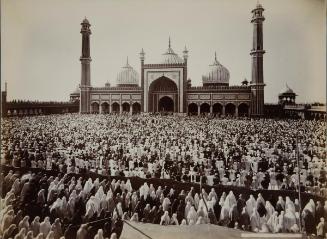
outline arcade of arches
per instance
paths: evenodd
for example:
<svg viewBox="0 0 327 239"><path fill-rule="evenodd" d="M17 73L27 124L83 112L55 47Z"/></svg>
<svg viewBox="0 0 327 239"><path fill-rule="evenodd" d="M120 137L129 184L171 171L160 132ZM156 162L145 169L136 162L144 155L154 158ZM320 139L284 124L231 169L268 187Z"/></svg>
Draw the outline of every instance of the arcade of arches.
<svg viewBox="0 0 327 239"><path fill-rule="evenodd" d="M238 117L249 116L249 107L248 103L229 103L225 104L221 103L217 103L211 104L210 102L196 103L193 102L188 104L188 115L209 115L220 116L233 116ZM93 102L91 105L91 112L96 114L100 113L101 114L115 113L117 114L124 113L133 114L137 114L141 112L141 104L138 102L131 103L125 102L122 103L114 102L110 105L107 101L100 104L97 102ZM155 101L157 105L155 109L158 110L155 112L176 112L176 104L171 94L161 96L157 97L158 101Z"/></svg>
<svg viewBox="0 0 327 239"><path fill-rule="evenodd" d="M248 103L229 103L225 104L219 103L215 103L211 104L210 102L196 103L193 102L188 104L188 114L191 115L205 115L210 114L216 116L236 116L234 117L243 116L249 116L249 107Z"/></svg>
<svg viewBox="0 0 327 239"><path fill-rule="evenodd" d="M117 114L122 113L137 114L141 112L141 104L138 102L131 103L125 102L124 101L121 105L117 102L113 102L111 105L107 102L105 102L101 103L101 105L97 102L93 102L91 105L91 113L98 114L104 114L115 113Z"/></svg>

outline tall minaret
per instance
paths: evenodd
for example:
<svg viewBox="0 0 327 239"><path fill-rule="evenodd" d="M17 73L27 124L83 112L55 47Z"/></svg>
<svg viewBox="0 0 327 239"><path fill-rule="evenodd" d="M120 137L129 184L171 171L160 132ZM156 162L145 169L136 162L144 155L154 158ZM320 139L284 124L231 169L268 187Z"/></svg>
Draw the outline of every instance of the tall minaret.
<svg viewBox="0 0 327 239"><path fill-rule="evenodd" d="M145 108L144 101L144 67L145 53L143 49L143 47L140 53L141 67L141 87L142 91L141 100L141 112L145 112L146 106Z"/></svg>
<svg viewBox="0 0 327 239"><path fill-rule="evenodd" d="M82 34L82 54L80 58L81 64L81 74L80 95L80 113L90 113L90 87L91 89L90 64L91 60L90 53L90 34L91 34L89 21L85 18L81 24L82 26L80 33Z"/></svg>
<svg viewBox="0 0 327 239"><path fill-rule="evenodd" d="M186 113L188 109L187 102L187 98L186 94L187 90L187 73L188 75L187 68L188 52L189 52L185 46L183 53L184 64L183 71L183 107L182 112L185 113Z"/></svg>
<svg viewBox="0 0 327 239"><path fill-rule="evenodd" d="M251 89L252 93L251 112L251 116L262 116L264 113L264 89L265 83L264 85L263 68L263 55L265 52L263 49L263 22L265 19L262 13L264 10L261 4L258 3L255 9L251 10L253 15L251 21L253 24L253 46L250 54L252 57L252 76Z"/></svg>

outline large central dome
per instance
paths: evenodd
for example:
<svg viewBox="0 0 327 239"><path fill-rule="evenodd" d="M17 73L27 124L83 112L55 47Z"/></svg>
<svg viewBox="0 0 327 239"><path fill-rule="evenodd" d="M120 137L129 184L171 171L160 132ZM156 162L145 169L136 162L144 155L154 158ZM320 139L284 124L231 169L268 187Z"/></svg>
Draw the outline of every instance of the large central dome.
<svg viewBox="0 0 327 239"><path fill-rule="evenodd" d="M116 79L117 85L118 86L137 86L139 81L139 76L137 72L130 66L128 62L128 57L127 59L126 66L122 67L122 71L117 75L117 81Z"/></svg>
<svg viewBox="0 0 327 239"><path fill-rule="evenodd" d="M222 65L217 61L216 52L215 54L215 59L212 65L209 65L209 70L207 74L203 76L202 77L203 85L206 86L227 86L229 85L229 81L230 75L228 69Z"/></svg>
<svg viewBox="0 0 327 239"><path fill-rule="evenodd" d="M169 40L169 45L167 51L162 55L162 59L160 63L163 64L179 64L184 63L184 61L180 56L179 58L178 54L174 53L173 49L171 48L170 37Z"/></svg>

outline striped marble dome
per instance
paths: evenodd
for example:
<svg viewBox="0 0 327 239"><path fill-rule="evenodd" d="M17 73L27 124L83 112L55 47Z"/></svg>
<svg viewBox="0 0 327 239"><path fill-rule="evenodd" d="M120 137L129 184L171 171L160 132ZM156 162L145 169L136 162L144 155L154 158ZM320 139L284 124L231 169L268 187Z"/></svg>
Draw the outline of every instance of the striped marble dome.
<svg viewBox="0 0 327 239"><path fill-rule="evenodd" d="M215 55L215 59L212 65L209 65L209 68L208 73L202 76L203 85L229 85L229 81L230 75L228 69L219 63L217 60L216 53Z"/></svg>
<svg viewBox="0 0 327 239"><path fill-rule="evenodd" d="M139 76L136 70L134 70L132 66L129 65L128 58L127 59L126 66L122 67L121 73L120 71L117 76L116 82L118 86L123 86L138 85L139 80Z"/></svg>

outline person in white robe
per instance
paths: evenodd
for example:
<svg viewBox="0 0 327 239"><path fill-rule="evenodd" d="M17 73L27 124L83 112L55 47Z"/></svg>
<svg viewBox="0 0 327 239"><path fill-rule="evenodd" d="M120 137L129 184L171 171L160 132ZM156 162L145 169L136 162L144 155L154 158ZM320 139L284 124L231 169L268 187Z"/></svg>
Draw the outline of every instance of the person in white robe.
<svg viewBox="0 0 327 239"><path fill-rule="evenodd" d="M218 201L218 197L217 193L216 193L214 188L211 188L211 190L208 197L208 200L212 200L212 198L215 198L215 201Z"/></svg>
<svg viewBox="0 0 327 239"><path fill-rule="evenodd" d="M100 202L95 196L91 196L89 200L87 201L86 206L86 212L85 217L89 219L95 215L96 213L99 217L100 209Z"/></svg>
<svg viewBox="0 0 327 239"><path fill-rule="evenodd" d="M271 201L266 201L265 210L266 208L266 220L269 221L270 217L274 214L275 210L271 203L269 202Z"/></svg>
<svg viewBox="0 0 327 239"><path fill-rule="evenodd" d="M162 205L163 209L163 211L168 211L171 204L171 200L170 202L169 198L165 197L167 198L164 198Z"/></svg>
<svg viewBox="0 0 327 239"><path fill-rule="evenodd" d="M315 217L315 213L316 207L314 202L311 198L309 201L305 206L302 212L302 215L306 209L310 211L313 215L313 217Z"/></svg>
<svg viewBox="0 0 327 239"><path fill-rule="evenodd" d="M88 234L87 227L88 227L87 224L82 224L78 230L76 235L76 239L87 239L87 232Z"/></svg>
<svg viewBox="0 0 327 239"><path fill-rule="evenodd" d="M257 208L253 208L252 215L251 213L250 219L251 231L255 232L259 232L261 229L260 220L260 216L256 209Z"/></svg>
<svg viewBox="0 0 327 239"><path fill-rule="evenodd" d="M187 221L184 219L182 220L180 225L183 226L187 225Z"/></svg>
<svg viewBox="0 0 327 239"><path fill-rule="evenodd" d="M38 216L37 215L31 223L30 228L32 230L33 234L34 238L35 237L39 234L40 228L40 217Z"/></svg>
<svg viewBox="0 0 327 239"><path fill-rule="evenodd" d="M89 194L93 187L93 183L91 178L89 178L86 182L83 189L84 193L87 195Z"/></svg>
<svg viewBox="0 0 327 239"><path fill-rule="evenodd" d="M104 239L103 232L103 230L102 229L98 229L98 231L96 235L95 234L94 239Z"/></svg>
<svg viewBox="0 0 327 239"><path fill-rule="evenodd" d="M24 239L26 235L27 230L25 229L27 228L23 228L18 232L19 233L15 235L14 239Z"/></svg>
<svg viewBox="0 0 327 239"><path fill-rule="evenodd" d="M276 210L270 217L267 223L268 227L270 231L270 232L275 233L277 233L279 229L278 228L278 213Z"/></svg>
<svg viewBox="0 0 327 239"><path fill-rule="evenodd" d="M137 213L134 213L130 220L130 221L135 222L139 222L138 215Z"/></svg>
<svg viewBox="0 0 327 239"><path fill-rule="evenodd" d="M178 219L177 218L177 214L175 213L173 213L172 218L171 216L170 223L168 224L173 225L179 225Z"/></svg>
<svg viewBox="0 0 327 239"><path fill-rule="evenodd" d="M187 196L185 198L185 203L189 202L192 204L190 205L195 205L194 198L193 200L192 194L190 191Z"/></svg>
<svg viewBox="0 0 327 239"><path fill-rule="evenodd" d="M285 202L281 196L280 197L279 195L278 200L276 204L276 208L278 212L278 207L282 208L282 210L285 210Z"/></svg>
<svg viewBox="0 0 327 239"><path fill-rule="evenodd" d="M69 212L68 208L68 204L67 200L65 196L62 197L62 198L60 210L60 215L64 218L68 216Z"/></svg>
<svg viewBox="0 0 327 239"><path fill-rule="evenodd" d="M150 189L147 183L145 182L143 186L144 188L143 187L144 193L144 198L146 201L146 199L149 194Z"/></svg>
<svg viewBox="0 0 327 239"><path fill-rule="evenodd" d="M165 211L163 215L161 217L160 225L169 225L170 221L170 217L169 216L168 211Z"/></svg>
<svg viewBox="0 0 327 239"><path fill-rule="evenodd" d="M191 219L194 223L196 222L198 217L197 212L196 212L194 207L192 206L188 213L187 218L188 223L191 224Z"/></svg>
<svg viewBox="0 0 327 239"><path fill-rule="evenodd" d="M196 225L205 224L206 224L206 223L205 219L201 216L199 216L196 222Z"/></svg>
<svg viewBox="0 0 327 239"><path fill-rule="evenodd" d="M278 227L277 225L278 232L285 232L285 220L284 216L285 212L283 211L281 211L280 215L278 217Z"/></svg>
<svg viewBox="0 0 327 239"><path fill-rule="evenodd" d="M290 232L292 227L293 227L295 223L296 224L297 221L296 218L294 210L295 209L290 208L286 209L286 212L284 216L284 230L285 228L286 232Z"/></svg>
<svg viewBox="0 0 327 239"><path fill-rule="evenodd" d="M223 192L220 198L219 203L220 206L223 207L226 197L226 193L224 192Z"/></svg>
<svg viewBox="0 0 327 239"><path fill-rule="evenodd" d="M51 231L55 232L54 233L54 239L59 239L62 235L63 234L61 225L59 217L58 219L57 217L51 227Z"/></svg>
<svg viewBox="0 0 327 239"><path fill-rule="evenodd" d="M288 196L286 197L285 206L285 211L286 213L288 209L289 210L293 212L294 214L295 212L295 206L294 204Z"/></svg>
<svg viewBox="0 0 327 239"><path fill-rule="evenodd" d="M259 193L257 198L256 203L257 207L261 202L264 206L266 204L264 199L261 194L262 193Z"/></svg>
<svg viewBox="0 0 327 239"><path fill-rule="evenodd" d="M237 201L233 192L231 191L230 191L226 198L226 200L229 200L229 204L230 208L238 203L237 202Z"/></svg>
<svg viewBox="0 0 327 239"><path fill-rule="evenodd" d="M44 221L40 223L40 233L42 233L44 237L46 237L50 231L51 227L50 221L49 217L45 217Z"/></svg>
<svg viewBox="0 0 327 239"><path fill-rule="evenodd" d="M62 200L59 198L57 198L55 202L51 205L50 209L50 213L53 213L54 212L58 215L62 214L61 213Z"/></svg>
<svg viewBox="0 0 327 239"><path fill-rule="evenodd" d="M2 216L1 221L1 231L4 232L12 223L14 219L15 213L14 215L14 210L10 210L8 211Z"/></svg>
<svg viewBox="0 0 327 239"><path fill-rule="evenodd" d="M19 222L18 229L21 230L23 228L25 228L27 232L29 229L30 225L28 219L29 221L29 216L25 216L22 220L23 221Z"/></svg>
<svg viewBox="0 0 327 239"><path fill-rule="evenodd" d="M253 209L256 209L256 201L252 194L251 194L249 199L246 202L246 209L248 214L251 215L253 214Z"/></svg>
<svg viewBox="0 0 327 239"><path fill-rule="evenodd" d="M123 215L122 203L120 202L118 202L116 209L117 212L118 210L118 214L121 218Z"/></svg>
<svg viewBox="0 0 327 239"><path fill-rule="evenodd" d="M198 193L197 192L194 196L194 205L195 209L198 209L200 198Z"/></svg>

